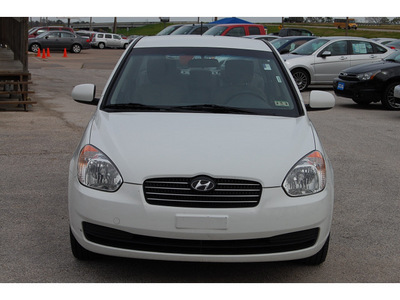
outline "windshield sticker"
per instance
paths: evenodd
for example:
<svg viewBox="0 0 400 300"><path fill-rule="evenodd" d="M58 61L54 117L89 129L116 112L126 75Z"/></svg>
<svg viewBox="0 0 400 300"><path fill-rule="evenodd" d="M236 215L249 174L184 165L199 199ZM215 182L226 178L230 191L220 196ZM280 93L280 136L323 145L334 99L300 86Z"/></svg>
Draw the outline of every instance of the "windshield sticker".
<svg viewBox="0 0 400 300"><path fill-rule="evenodd" d="M282 81L280 77L281 76L276 76L276 78L278 82L278 83L282 83Z"/></svg>
<svg viewBox="0 0 400 300"><path fill-rule="evenodd" d="M284 107L289 107L290 105L288 101L274 101L275 105L275 106Z"/></svg>
<svg viewBox="0 0 400 300"><path fill-rule="evenodd" d="M270 64L264 64L263 67L265 71L270 71L271 69L271 68Z"/></svg>

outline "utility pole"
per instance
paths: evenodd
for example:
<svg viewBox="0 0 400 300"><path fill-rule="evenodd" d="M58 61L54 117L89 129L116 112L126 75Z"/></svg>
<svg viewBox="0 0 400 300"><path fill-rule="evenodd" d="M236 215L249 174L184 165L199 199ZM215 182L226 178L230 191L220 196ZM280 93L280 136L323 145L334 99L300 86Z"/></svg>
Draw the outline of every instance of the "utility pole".
<svg viewBox="0 0 400 300"><path fill-rule="evenodd" d="M117 25L117 17L114 17L113 34L114 33L116 33Z"/></svg>
<svg viewBox="0 0 400 300"><path fill-rule="evenodd" d="M348 29L349 25L348 27L349 21L349 17L346 17L346 23L345 32L345 36L348 36Z"/></svg>

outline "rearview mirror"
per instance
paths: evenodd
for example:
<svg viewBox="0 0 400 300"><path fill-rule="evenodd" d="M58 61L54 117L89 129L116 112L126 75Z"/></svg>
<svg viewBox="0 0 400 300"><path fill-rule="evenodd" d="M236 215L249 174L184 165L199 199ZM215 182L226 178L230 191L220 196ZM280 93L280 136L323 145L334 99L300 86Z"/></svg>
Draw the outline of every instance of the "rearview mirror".
<svg viewBox="0 0 400 300"><path fill-rule="evenodd" d="M95 97L96 90L96 86L93 84L82 84L74 87L71 94L72 98L76 101L80 103L88 104L93 105L97 105L99 101L99 99Z"/></svg>
<svg viewBox="0 0 400 300"><path fill-rule="evenodd" d="M323 91L313 90L310 93L310 99L309 104L307 107L308 110L317 110L330 109L334 107L335 103L335 98L331 93Z"/></svg>

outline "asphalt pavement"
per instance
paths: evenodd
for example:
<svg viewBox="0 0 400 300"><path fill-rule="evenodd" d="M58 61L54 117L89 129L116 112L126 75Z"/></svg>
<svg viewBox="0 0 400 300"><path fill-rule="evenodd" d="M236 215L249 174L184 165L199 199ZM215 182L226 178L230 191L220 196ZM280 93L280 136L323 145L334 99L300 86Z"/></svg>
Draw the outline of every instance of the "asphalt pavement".
<svg viewBox="0 0 400 300"><path fill-rule="evenodd" d="M123 50L111 49L90 49L64 58L62 53L51 53L51 57L45 60L29 54L29 66L33 83L30 88L36 92L31 96L38 103L29 107L27 113L20 108L0 106L0 164L2 173L0 183L0 283L81 283L106 283L270 283L400 283L400 233L399 229L400 211L399 153L400 149L400 111L387 111L379 104L373 104L365 108L358 106L349 99L337 97L337 105L331 110L309 112L310 117L316 128L335 170L335 202L330 247L326 262L320 266L313 267L294 262L225 264L221 263L193 263L153 261L106 257L93 261L82 262L75 259L70 252L67 201L68 164L74 150L95 107L74 102L70 96L73 86L82 83L96 83L99 96ZM309 91L303 93L304 98L308 100ZM326 91L334 92L327 86Z"/></svg>

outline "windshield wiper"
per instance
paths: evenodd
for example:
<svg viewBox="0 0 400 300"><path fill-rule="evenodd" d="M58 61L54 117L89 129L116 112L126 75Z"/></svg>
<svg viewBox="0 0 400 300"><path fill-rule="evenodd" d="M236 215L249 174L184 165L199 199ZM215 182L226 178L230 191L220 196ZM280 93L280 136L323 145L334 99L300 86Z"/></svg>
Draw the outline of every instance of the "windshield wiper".
<svg viewBox="0 0 400 300"><path fill-rule="evenodd" d="M244 114L255 114L254 112L244 109L243 109L232 107L223 106L211 104L202 104L198 105L196 105L178 106L173 108L185 111L197 111L202 112L221 113Z"/></svg>
<svg viewBox="0 0 400 300"><path fill-rule="evenodd" d="M163 107L159 106L148 105L137 103L121 103L117 104L109 104L104 106L103 109L109 111L136 111L140 110L141 111L160 111L165 110Z"/></svg>

